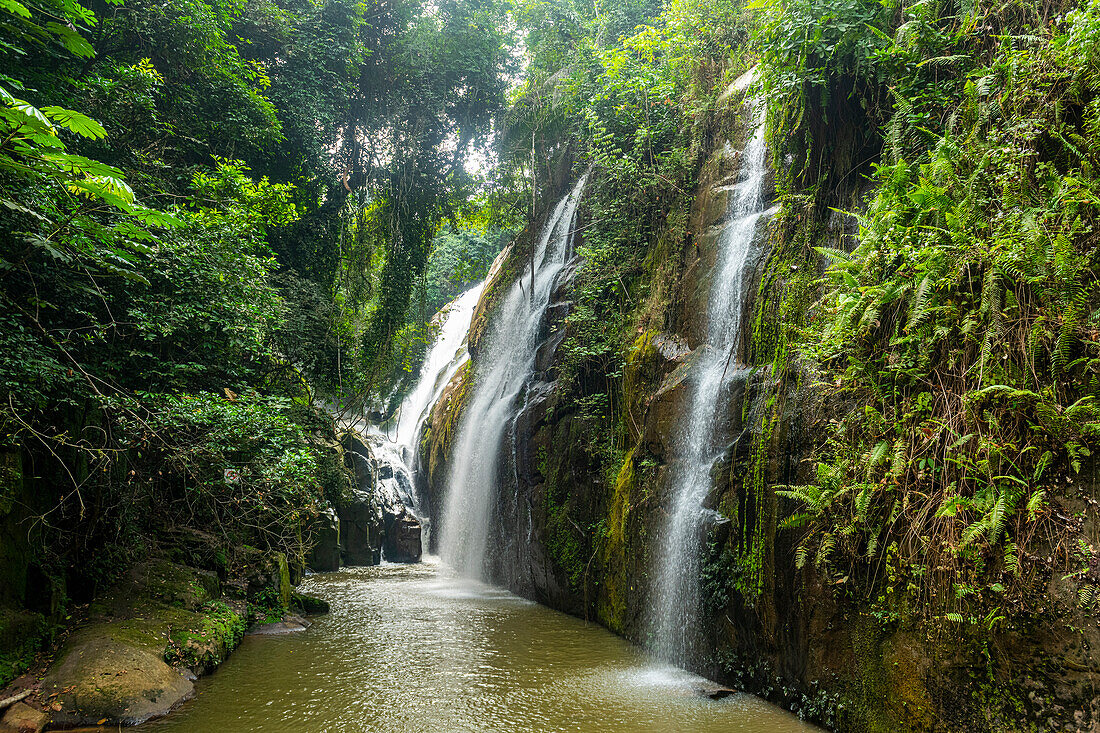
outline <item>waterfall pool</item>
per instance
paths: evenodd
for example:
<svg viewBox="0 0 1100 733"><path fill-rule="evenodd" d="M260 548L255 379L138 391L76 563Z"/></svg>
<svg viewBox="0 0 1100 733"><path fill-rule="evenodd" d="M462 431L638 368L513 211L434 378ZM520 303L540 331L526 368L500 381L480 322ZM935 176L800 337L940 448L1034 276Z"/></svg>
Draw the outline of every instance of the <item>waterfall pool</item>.
<svg viewBox="0 0 1100 733"><path fill-rule="evenodd" d="M671 733L808 733L819 730L755 697L740 694L714 701L693 691L706 682L681 670L653 667L639 650L604 629L492 587L458 579L431 559L423 564L353 568L308 577L301 590L328 599L333 609L306 631L282 636L250 636L216 673L200 681L197 696L168 717L141 726L144 731L203 733L361 733L551 733Z"/></svg>

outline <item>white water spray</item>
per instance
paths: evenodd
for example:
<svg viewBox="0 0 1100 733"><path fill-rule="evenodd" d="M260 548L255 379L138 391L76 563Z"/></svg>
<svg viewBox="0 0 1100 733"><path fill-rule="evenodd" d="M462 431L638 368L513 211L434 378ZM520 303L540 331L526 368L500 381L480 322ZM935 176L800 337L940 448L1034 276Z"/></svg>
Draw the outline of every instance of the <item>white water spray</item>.
<svg viewBox="0 0 1100 733"><path fill-rule="evenodd" d="M554 210L535 246L533 275L524 270L495 309L495 316L481 348L477 369L458 432L442 521L440 551L443 560L463 576L479 578L483 577L490 538L492 511L498 487L503 445L508 428L516 413L516 399L527 385L534 368L539 334L555 283L572 256L571 245L576 210L586 181L585 174Z"/></svg>
<svg viewBox="0 0 1100 733"><path fill-rule="evenodd" d="M724 449L717 426L729 404L728 386L731 378L744 367L738 361L746 276L752 266L757 225L772 212L765 209L766 149L762 120L762 108L754 107L755 129L742 154L740 179L731 196L728 220L721 233L707 308L707 335L692 367L693 382L686 412L679 418L675 448L676 461L669 473L673 501L663 535L664 545L653 591L654 610L651 624L659 658L685 667L695 658L700 635L699 622L700 601L699 582L707 510L703 505L712 488L712 468Z"/></svg>

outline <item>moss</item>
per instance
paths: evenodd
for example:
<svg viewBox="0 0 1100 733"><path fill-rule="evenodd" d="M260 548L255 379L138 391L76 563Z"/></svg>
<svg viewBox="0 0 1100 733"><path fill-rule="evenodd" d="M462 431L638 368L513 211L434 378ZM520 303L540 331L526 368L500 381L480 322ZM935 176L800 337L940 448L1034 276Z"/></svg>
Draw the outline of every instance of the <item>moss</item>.
<svg viewBox="0 0 1100 733"><path fill-rule="evenodd" d="M292 607L304 614L309 615L318 615L330 612L330 606L328 602L322 599L295 591L292 597Z"/></svg>
<svg viewBox="0 0 1100 733"><path fill-rule="evenodd" d="M458 370L432 411L430 427L424 439L429 447L428 462L430 476L435 476L437 470L449 458L468 397L473 377L472 361L467 361Z"/></svg>
<svg viewBox="0 0 1100 733"><path fill-rule="evenodd" d="M189 624L170 627L168 644L164 651L164 658L169 664L203 670L207 670L220 665L240 642L247 628L245 615L223 602L215 602L208 605L202 614L198 614Z"/></svg>
<svg viewBox="0 0 1100 733"><path fill-rule="evenodd" d="M286 609L290 608L293 589L290 576L290 568L285 554L281 553L275 553L278 566L278 598L280 607Z"/></svg>
<svg viewBox="0 0 1100 733"><path fill-rule="evenodd" d="M626 529L631 507L631 498L636 487L635 456L636 448L632 448L626 455L617 476L608 509L605 525L602 561L607 573L604 580L597 611L599 618L608 628L617 633L625 633L625 623L628 592L631 584L626 571L627 534Z"/></svg>

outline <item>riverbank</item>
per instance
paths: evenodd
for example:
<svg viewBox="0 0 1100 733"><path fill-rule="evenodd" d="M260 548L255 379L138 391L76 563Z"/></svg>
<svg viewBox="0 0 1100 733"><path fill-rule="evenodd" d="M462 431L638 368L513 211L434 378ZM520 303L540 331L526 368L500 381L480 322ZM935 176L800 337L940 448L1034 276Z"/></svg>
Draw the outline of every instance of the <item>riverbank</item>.
<svg viewBox="0 0 1100 733"><path fill-rule="evenodd" d="M170 716L146 724L141 730L159 733L226 730L297 733L332 730L407 733L473 730L485 732L603 731L618 733L691 730L700 733L735 730L751 733L809 733L817 729L752 696L738 695L712 701L698 692L712 683L678 670L653 666L640 650L606 630L493 587L459 579L430 557L423 564L351 568L307 577L300 589L330 602L333 610L304 633L277 637L248 637L216 674L197 683L198 695Z"/></svg>
<svg viewBox="0 0 1100 733"><path fill-rule="evenodd" d="M266 553L250 548L240 548L224 574L180 564L164 558L151 558L134 566L118 584L89 604L73 609L48 652L38 657L29 672L13 680L0 698L20 697L0 717L0 731L34 731L92 725L128 726L166 715L195 694L195 682L224 663L248 631L297 626L294 614L324 612L328 604L295 592L287 559L280 553Z"/></svg>

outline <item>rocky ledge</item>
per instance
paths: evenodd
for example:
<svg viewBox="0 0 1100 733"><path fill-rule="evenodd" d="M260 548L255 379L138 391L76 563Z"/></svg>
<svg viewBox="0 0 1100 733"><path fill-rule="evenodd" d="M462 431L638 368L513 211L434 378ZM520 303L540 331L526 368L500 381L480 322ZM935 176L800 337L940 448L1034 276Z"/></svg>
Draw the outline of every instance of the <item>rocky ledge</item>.
<svg viewBox="0 0 1100 733"><path fill-rule="evenodd" d="M194 681L223 663L252 624L259 630L276 628L305 629L310 622L287 612L322 613L328 610L326 602L295 593L290 585L291 575L284 555L246 549L231 579L223 581L218 573L177 564L164 559L150 560L133 568L121 583L86 608L80 621L70 629L53 658L45 662L41 678L29 675L17 680L12 689L25 688L0 719L0 731L39 731L47 724L65 728L89 725L132 726L166 714L194 694Z"/></svg>

